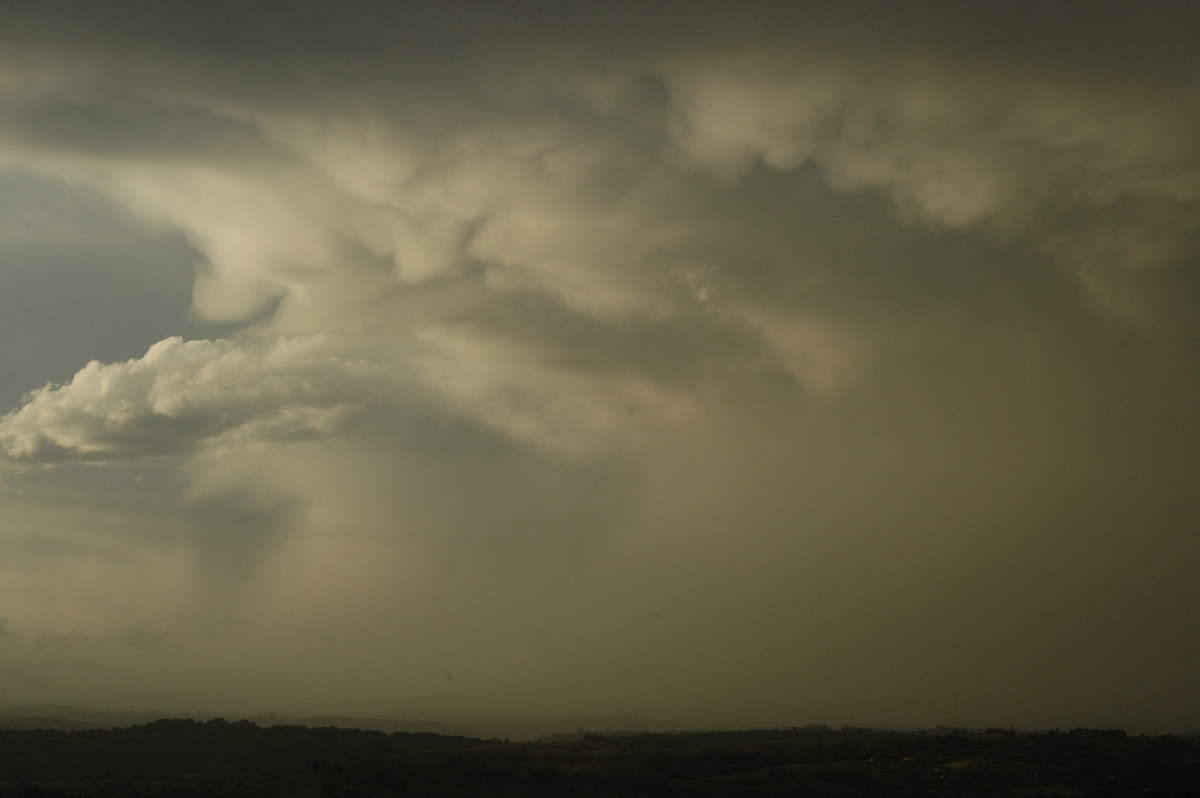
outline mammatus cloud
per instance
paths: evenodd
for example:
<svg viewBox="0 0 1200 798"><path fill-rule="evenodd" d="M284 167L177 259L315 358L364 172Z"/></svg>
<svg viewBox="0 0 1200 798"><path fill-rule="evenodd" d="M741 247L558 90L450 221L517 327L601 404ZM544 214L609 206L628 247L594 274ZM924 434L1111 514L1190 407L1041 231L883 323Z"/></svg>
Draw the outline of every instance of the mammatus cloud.
<svg viewBox="0 0 1200 798"><path fill-rule="evenodd" d="M157 79L130 82L120 100L97 90L80 70L60 69L5 87L9 119L0 135L5 159L106 193L147 221L181 230L206 259L196 275L195 310L204 319L234 322L267 313L260 330L283 336L329 333L330 358L349 357L357 337L391 335L406 348L437 340L425 372L437 391L518 438L563 441L572 427L597 440L639 396L681 392L651 372L629 374L626 387L556 362L554 346L527 346L509 321L481 328L456 325L464 314L480 316L521 296L544 296L573 314L616 328L647 318L684 328L696 319L757 340L748 354L821 396L837 390L885 343L874 334L766 292L754 262L791 259L749 209L733 209L734 218L714 219L708 200L745 181L756 165L787 174L811 164L836 192L882 192L909 224L953 231L982 230L1000 242L1016 239L1069 272L1110 312L1152 324L1154 270L1191 256L1200 206L1200 162L1183 120L1195 100L1185 92L1142 98L1079 74L1012 75L950 57L905 61L901 52L886 73L853 51L834 56L817 49L739 46L735 41L714 53L640 52L618 71L581 64L551 71L552 54L528 54L512 77L466 73L393 100L377 86L354 85L351 104L330 103L320 82L293 84L273 104L225 85L192 81L183 93ZM167 348L144 365L89 366L67 388L33 394L31 406L6 420L9 456L95 457L121 449L181 448L246 425L272 404L323 417L279 423L315 431L349 401L343 396L311 404L299 375L184 411L164 407L148 374L186 351ZM530 400L543 383L572 402ZM105 434L76 432L85 418L99 422ZM539 405L521 420L503 407ZM824 266L792 262L799 274ZM230 349L212 367L235 362ZM722 363L705 365L720 380Z"/></svg>
<svg viewBox="0 0 1200 798"><path fill-rule="evenodd" d="M325 431L354 404L344 393L314 399L332 379L330 363L349 356L350 341L386 330L406 347L428 345L422 378L459 408L519 438L577 451L613 433L630 405L689 403L655 373L630 373L626 385L556 363L550 347L513 342L511 326L462 327L457 319L536 294L612 328L650 317L681 327L700 317L736 336L751 331L757 357L820 396L840 389L881 344L871 333L756 294L760 274L733 260L716 261L704 251L741 251L753 259L785 257L770 239L757 239L754 218L713 228L702 203L683 201L692 184L718 195L759 165L786 173L812 162L837 192L883 191L911 223L958 230L981 228L999 240L1020 235L1078 277L1104 308L1146 321L1152 310L1138 286L1190 251L1200 194L1192 143L1177 135L1177 111L1163 102L1142 104L1134 114L1113 114L1109 97L1098 87L1047 79L1031 91L1001 75L899 70L885 77L864 74L852 62L814 61L785 50L767 54L734 52L703 60L651 61L607 81L585 73L556 78L525 114L499 115L469 107L428 131L413 124L437 107L421 103L310 117L299 109L261 110L236 97L205 94L169 106L148 87L145 108L157 122L104 133L141 153L131 136L162 135L163 155L115 158L88 139L58 141L7 133L8 150L59 175L104 191L147 220L181 229L207 260L196 278L195 311L212 321L246 319L277 302L263 329L283 336L331 333L315 388L298 366L270 384L202 398L203 384L187 384L186 407L167 405L170 376L149 376L163 367L182 374L204 361L215 374L255 360L200 341L154 349L143 364L90 365L66 387L32 394L29 406L6 419L8 455L57 459L182 449L238 429ZM99 124L117 111L95 104L75 106L74 116ZM637 93L641 80L660 82L660 103L648 112ZM32 114L26 125L48 124L39 109ZM272 406L294 415L266 420ZM564 86L581 87L564 107ZM490 85L501 97L513 87Z"/></svg>
<svg viewBox="0 0 1200 798"><path fill-rule="evenodd" d="M758 162L785 172L809 161L819 164L830 185L840 191L880 190L913 222L954 229L983 228L998 236L1028 238L1079 279L1106 310L1144 320L1147 309L1137 291L1137 276L1195 254L1194 239L1200 205L1200 172L1194 138L1181 136L1181 108L1195 108L1195 98L1186 92L1122 103L1113 96L1115 87L1068 76L1044 75L1032 88L1020 77L965 65L965 72L902 66L888 75L865 74L853 64L807 61L786 53L733 56L728 61L683 63L668 71L676 139L690 159L726 180L735 180Z"/></svg>
<svg viewBox="0 0 1200 798"><path fill-rule="evenodd" d="M0 644L21 673L0 669L0 689L142 705L236 704L280 712L308 697L442 715L584 707L690 715L702 723L971 722L993 725L1123 725L1093 708L1166 719L1192 682L1195 614L1171 608L1192 593L1196 368L1193 270L1200 210L1195 48L1166 23L1191 12L1014 3L986 14L959 3L920 13L900 6L752 7L737 17L703 3L523 16L485 4L339 11L274 7L135 4L58 21L0 9L0 173L122 209L121 224L69 231L82 251L103 236L173 240L172 258L196 258L193 316L221 331L152 335L70 363L0 419L2 474ZM50 217L22 231L21 259L70 219ZM43 304L25 325L31 336L54 337L58 308ZM51 280L32 256L14 291ZM97 313L98 344L115 317Z"/></svg>

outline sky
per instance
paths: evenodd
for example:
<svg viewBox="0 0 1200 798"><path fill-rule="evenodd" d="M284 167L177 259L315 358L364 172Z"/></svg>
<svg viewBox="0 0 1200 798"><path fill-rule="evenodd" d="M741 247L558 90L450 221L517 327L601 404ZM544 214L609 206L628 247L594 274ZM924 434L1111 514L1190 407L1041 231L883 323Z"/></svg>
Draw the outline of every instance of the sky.
<svg viewBox="0 0 1200 798"><path fill-rule="evenodd" d="M841 724L1200 730L1200 460L1200 8L1189 2L825 3L240 3L4 3L0 8L0 701L144 710L364 714L436 720L626 714L692 726Z"/></svg>

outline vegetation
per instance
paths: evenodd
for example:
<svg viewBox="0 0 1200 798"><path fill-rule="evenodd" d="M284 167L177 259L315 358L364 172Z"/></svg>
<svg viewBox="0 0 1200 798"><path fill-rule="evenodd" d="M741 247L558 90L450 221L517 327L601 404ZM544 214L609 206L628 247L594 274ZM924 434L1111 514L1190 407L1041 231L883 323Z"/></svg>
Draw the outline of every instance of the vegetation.
<svg viewBox="0 0 1200 798"><path fill-rule="evenodd" d="M702 796L1024 796L1200 796L1200 740L1170 736L1129 736L1117 729L1024 734L994 728L980 732L944 729L917 733L811 727L793 729L655 734L581 734L577 740L516 743L429 734L292 726L259 727L247 721L164 720L113 730L0 730L0 795L4 798L212 796Z"/></svg>

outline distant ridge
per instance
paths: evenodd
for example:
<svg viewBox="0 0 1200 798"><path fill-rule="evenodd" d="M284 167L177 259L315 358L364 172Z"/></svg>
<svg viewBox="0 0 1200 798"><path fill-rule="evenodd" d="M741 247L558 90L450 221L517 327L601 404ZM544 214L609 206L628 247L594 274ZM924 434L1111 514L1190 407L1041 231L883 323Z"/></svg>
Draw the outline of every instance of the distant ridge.
<svg viewBox="0 0 1200 798"><path fill-rule="evenodd" d="M431 733L452 736L466 736L484 738L488 736L477 733L475 729L467 726L428 721L413 721L394 719L332 715L310 716L283 716L273 713L263 715L249 716L244 718L261 727L291 725L317 728L328 727L377 731L388 733L404 732L411 733Z"/></svg>
<svg viewBox="0 0 1200 798"><path fill-rule="evenodd" d="M69 731L88 730L100 728L108 728L80 721L73 721L60 718L45 718L37 717L0 715L0 730L42 730Z"/></svg>
<svg viewBox="0 0 1200 798"><path fill-rule="evenodd" d="M474 719L458 723L338 715L290 716L269 713L246 716L234 714L219 715L230 721L247 720L261 727L283 726L328 727L377 731L388 733L427 733L488 739L507 739L523 741L543 739L579 739L584 733L657 732L679 730L681 725L629 715L562 718ZM50 729L66 731L119 728L148 723L165 718L185 718L206 721L219 716L214 713L167 712L158 710L138 711L108 710L52 704L0 707L0 729Z"/></svg>
<svg viewBox="0 0 1200 798"><path fill-rule="evenodd" d="M0 711L0 729L56 729L65 731L91 729L111 729L149 722L173 715L158 711L132 711L106 710L49 704L3 707Z"/></svg>

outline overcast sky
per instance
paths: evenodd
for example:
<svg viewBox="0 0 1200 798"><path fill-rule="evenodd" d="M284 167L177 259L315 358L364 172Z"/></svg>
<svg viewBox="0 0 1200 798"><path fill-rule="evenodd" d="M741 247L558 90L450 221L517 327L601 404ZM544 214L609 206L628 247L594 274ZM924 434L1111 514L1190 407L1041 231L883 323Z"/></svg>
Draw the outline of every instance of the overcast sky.
<svg viewBox="0 0 1200 798"><path fill-rule="evenodd" d="M1047 2L778 4L558 3L3 3L0 23L0 700L175 711L390 714L431 719L625 713L693 725L897 724L1200 729L1200 263L1200 8L1192 3Z"/></svg>

